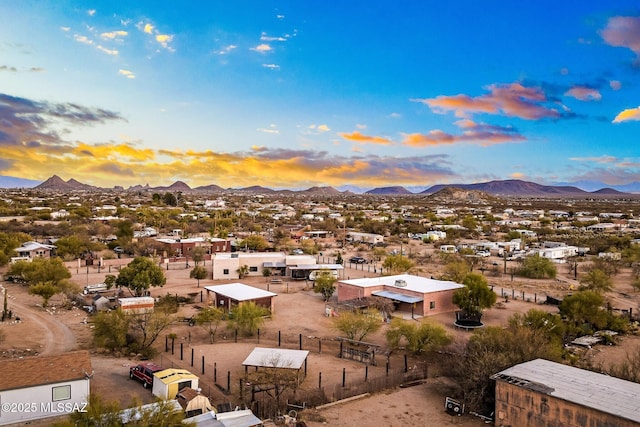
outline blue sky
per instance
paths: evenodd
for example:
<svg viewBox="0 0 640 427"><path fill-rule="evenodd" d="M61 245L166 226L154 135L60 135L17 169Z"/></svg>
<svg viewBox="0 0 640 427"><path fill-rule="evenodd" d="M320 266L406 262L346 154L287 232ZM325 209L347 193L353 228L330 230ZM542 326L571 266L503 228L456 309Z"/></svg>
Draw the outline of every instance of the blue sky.
<svg viewBox="0 0 640 427"><path fill-rule="evenodd" d="M60 1L0 1L0 175L43 180L54 174L98 186L167 185L179 179L193 187L215 183L225 188L261 185L273 188L305 188L318 185L373 187L400 185L416 189L444 183L467 183L516 178L547 184L593 180L613 186L640 180L640 5L637 1L525 2L487 1L425 2L351 1L322 4L306 1L164 2Z"/></svg>

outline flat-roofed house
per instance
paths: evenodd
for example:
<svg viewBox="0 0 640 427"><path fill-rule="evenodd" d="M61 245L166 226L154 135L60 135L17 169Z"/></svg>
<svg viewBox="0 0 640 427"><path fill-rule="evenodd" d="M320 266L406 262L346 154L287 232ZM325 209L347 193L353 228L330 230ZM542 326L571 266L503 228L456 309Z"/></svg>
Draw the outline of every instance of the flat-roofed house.
<svg viewBox="0 0 640 427"><path fill-rule="evenodd" d="M377 296L389 299L394 302L397 311L407 312L420 316L428 316L460 310L452 302L454 292L465 286L454 282L438 280L407 274L347 280L338 280L337 285L338 302L361 298Z"/></svg>

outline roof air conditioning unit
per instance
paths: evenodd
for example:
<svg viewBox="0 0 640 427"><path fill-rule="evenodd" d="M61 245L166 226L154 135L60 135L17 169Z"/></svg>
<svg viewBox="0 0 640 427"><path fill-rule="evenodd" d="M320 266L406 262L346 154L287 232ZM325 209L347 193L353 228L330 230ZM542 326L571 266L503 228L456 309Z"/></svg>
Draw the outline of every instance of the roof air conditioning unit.
<svg viewBox="0 0 640 427"><path fill-rule="evenodd" d="M232 253L231 256L231 258L238 258L238 254L236 253Z"/></svg>
<svg viewBox="0 0 640 427"><path fill-rule="evenodd" d="M407 284L406 280L402 279L397 279L399 280L396 280L394 285L397 287L406 287L407 285Z"/></svg>

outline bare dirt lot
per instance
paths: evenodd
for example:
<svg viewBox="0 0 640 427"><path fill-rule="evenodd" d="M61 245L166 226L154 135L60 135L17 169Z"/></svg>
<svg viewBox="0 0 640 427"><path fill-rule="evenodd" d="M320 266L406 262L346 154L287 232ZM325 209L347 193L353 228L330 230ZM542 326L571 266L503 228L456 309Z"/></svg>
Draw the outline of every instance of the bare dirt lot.
<svg viewBox="0 0 640 427"><path fill-rule="evenodd" d="M277 347L279 340L283 348L297 349L301 341L310 352L304 387L312 389L322 386L327 394L342 382L345 374L348 383L386 375L384 363L366 369L364 364L339 358L331 342L337 334L332 325L332 319L325 316L325 304L320 296L307 289L304 282L268 283L264 277L245 278L241 282L277 293L274 315L262 326L260 340L236 340L231 330L218 335L214 344L209 344L207 332L202 328L177 321L155 344L159 352L154 361L164 367L183 367L202 377L200 387L218 403L233 402L236 395L224 393L228 383L235 388L243 373L242 362L255 347ZM25 286L5 282L9 295L9 307L22 321L0 324L6 339L0 343L0 355L5 358L37 354L54 354L80 348L91 350L94 375L91 385L92 391L107 400L118 400L124 407L136 400L145 403L152 401L151 393L127 377L129 367L140 362L133 356L116 357L95 352L91 344L91 324L87 322L88 314L79 307L69 310L57 308L61 301L57 296L51 300L52 307L46 310L41 307L39 297L29 295ZM307 424L312 426L329 425L333 426L370 425L398 426L411 425L450 425L471 426L483 424L482 420L473 416L452 417L445 413L443 389L440 378L431 378L426 382L405 388L397 388L319 410L308 410ZM525 290L525 298L500 299L500 306L487 311L482 321L489 325L503 325L514 312L523 312L533 307L557 312L557 307L536 304L533 299L557 288L570 288L570 279L535 283L504 277L490 278L490 282L516 295ZM167 286L152 290L153 297L168 293L182 295L195 294L195 305L201 305L199 294L203 286L227 283L219 281L202 280L198 289L195 279L189 279L189 269L175 265L166 271ZM587 353L594 363L610 364L625 359L627 352L637 350L640 340L632 335L621 341L620 346L596 346ZM73 280L81 286L102 281L106 273L72 268ZM458 341L467 339L470 333L453 327L454 314L436 317ZM624 287L612 297L637 310L639 299ZM370 342L385 347L384 328L366 339ZM348 269L344 273L352 278L371 274L360 266L360 270ZM190 317L196 310L191 304L180 308L179 317ZM168 333L176 333L173 350L165 351ZM389 361L394 370L402 367L401 358Z"/></svg>

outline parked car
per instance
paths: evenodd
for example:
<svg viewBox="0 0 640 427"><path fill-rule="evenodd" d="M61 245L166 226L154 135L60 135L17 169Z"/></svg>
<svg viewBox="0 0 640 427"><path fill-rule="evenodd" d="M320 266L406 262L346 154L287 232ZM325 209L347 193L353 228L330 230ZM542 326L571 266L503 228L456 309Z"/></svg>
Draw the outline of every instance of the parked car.
<svg viewBox="0 0 640 427"><path fill-rule="evenodd" d="M349 263L362 264L366 263L366 259L360 256L354 256L349 259Z"/></svg>
<svg viewBox="0 0 640 427"><path fill-rule="evenodd" d="M154 373L163 370L160 366L150 362L146 363L142 363L130 368L130 373L129 375L130 379L135 379L142 382L144 388L151 388L153 383Z"/></svg>

